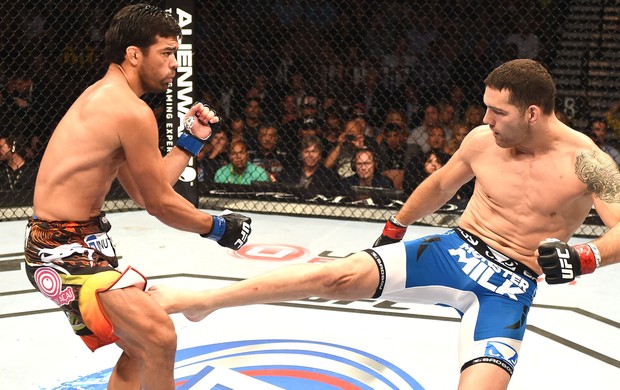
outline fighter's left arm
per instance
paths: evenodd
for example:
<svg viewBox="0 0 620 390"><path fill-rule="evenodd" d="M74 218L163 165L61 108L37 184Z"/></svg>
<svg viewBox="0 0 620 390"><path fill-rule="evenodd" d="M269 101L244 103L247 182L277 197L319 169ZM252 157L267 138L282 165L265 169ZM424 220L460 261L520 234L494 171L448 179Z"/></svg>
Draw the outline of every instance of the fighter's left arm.
<svg viewBox="0 0 620 390"><path fill-rule="evenodd" d="M197 101L188 111L183 120L184 127L186 131L179 139L176 144L164 158L164 162L168 178L173 186L183 173L189 161L190 157L196 157L209 138L219 129L221 120L216 111L207 105Z"/></svg>
<svg viewBox="0 0 620 390"><path fill-rule="evenodd" d="M617 165L609 155L597 148L591 151L582 152L576 159L576 173L579 179L586 184L592 195L595 209L602 220L609 229L606 233L592 242L600 253L600 266L620 262L620 171Z"/></svg>
<svg viewBox="0 0 620 390"><path fill-rule="evenodd" d="M547 284L557 284L570 282L580 275L592 273L599 267L620 262L620 171L611 157L597 148L581 152L576 159L575 172L578 178L586 185L598 214L609 229L605 234L590 242L570 246L565 242L551 238L541 242L537 250L538 262L544 273Z"/></svg>

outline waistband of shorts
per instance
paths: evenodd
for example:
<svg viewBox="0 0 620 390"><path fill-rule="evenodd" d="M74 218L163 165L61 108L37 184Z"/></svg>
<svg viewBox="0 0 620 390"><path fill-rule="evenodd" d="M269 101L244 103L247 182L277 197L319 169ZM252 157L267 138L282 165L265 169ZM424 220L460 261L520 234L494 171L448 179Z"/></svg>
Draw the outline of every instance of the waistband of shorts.
<svg viewBox="0 0 620 390"><path fill-rule="evenodd" d="M477 236L462 228L458 227L453 229L459 237L469 244L480 254L503 268L509 270L525 277L537 283L538 274L522 263L503 254L507 259L498 259L493 253L493 251L500 253L499 251L492 249L481 239Z"/></svg>
<svg viewBox="0 0 620 390"><path fill-rule="evenodd" d="M110 230L111 226L105 216L105 212L101 212L101 214L84 221L65 221L55 220L51 221L39 219L35 214L28 219L28 226L35 226L41 229L54 229L58 228L74 230L75 229L85 230L86 233L106 232Z"/></svg>

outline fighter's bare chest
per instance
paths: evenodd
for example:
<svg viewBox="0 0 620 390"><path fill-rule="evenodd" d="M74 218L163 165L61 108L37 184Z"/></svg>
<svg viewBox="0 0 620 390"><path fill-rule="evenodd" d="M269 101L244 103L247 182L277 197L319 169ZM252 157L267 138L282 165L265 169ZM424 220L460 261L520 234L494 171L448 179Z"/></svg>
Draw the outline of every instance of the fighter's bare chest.
<svg viewBox="0 0 620 390"><path fill-rule="evenodd" d="M584 184L580 182L575 172L574 162L563 158L547 159L519 159L482 164L479 168L479 173L476 180L488 198L494 202L515 205L523 204L533 208L554 209L566 204L583 195L586 188Z"/></svg>

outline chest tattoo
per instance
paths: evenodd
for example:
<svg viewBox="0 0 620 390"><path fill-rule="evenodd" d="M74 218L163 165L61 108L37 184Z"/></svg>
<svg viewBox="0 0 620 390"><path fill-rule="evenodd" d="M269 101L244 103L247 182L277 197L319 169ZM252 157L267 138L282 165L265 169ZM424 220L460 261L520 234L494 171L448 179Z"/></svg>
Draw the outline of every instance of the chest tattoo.
<svg viewBox="0 0 620 390"><path fill-rule="evenodd" d="M609 203L620 203L620 173L618 167L612 159L601 152L594 149L590 151L581 153L577 156L576 163L575 172L580 180L587 185L588 191L592 192L600 199Z"/></svg>

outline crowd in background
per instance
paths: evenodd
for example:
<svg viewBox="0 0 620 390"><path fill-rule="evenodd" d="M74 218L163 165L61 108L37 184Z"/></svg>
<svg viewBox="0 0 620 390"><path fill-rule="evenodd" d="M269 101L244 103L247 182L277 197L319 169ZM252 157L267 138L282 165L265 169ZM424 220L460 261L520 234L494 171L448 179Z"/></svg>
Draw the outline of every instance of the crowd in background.
<svg viewBox="0 0 620 390"><path fill-rule="evenodd" d="M195 97L215 108L224 119L223 130L211 139L198 158L199 180L208 183L249 184L258 181L293 184L321 193L343 193L353 186L387 188L411 192L426 176L447 162L469 130L482 123L485 110L481 102L486 74L501 62L515 58L533 58L551 66L566 8L566 1L388 1L279 0L274 2L242 1L196 2L193 36ZM89 0L69 0L61 2L26 1L14 3L10 18L0 16L0 155L2 163L1 189L31 188L46 141L69 105L84 88L101 76L107 67L102 58L104 32L112 14L124 4L111 5ZM612 104L607 118L594 118L586 131L601 147L620 162L620 156L606 126L619 129L617 116L620 106ZM144 97L160 120L163 112L162 96ZM457 196L466 198L472 192L469 184Z"/></svg>

